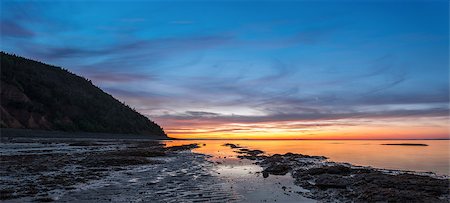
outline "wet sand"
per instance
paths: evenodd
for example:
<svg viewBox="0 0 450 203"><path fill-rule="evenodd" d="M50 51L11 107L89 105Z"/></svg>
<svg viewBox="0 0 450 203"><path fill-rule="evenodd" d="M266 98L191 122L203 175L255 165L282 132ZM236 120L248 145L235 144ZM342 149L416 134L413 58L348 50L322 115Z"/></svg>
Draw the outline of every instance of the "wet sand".
<svg viewBox="0 0 450 203"><path fill-rule="evenodd" d="M76 201L93 202L101 201L128 202L144 201L149 202L271 202L315 202L311 199L306 198L297 193L303 189L294 184L292 177L285 176L262 178L261 167L248 160L240 160L237 153L233 154L227 153L228 157L212 156L190 152L194 148L203 146L194 144L166 146L160 142L154 141L132 140L70 139L48 138L10 138L1 142L0 171L1 176L0 185L0 199L5 202L24 202L41 201L72 202Z"/></svg>
<svg viewBox="0 0 450 203"><path fill-rule="evenodd" d="M370 200L355 196L347 192L346 187L355 190L368 187L373 190L380 185L360 181L365 177L371 177L378 180L385 180L384 184L411 183L412 179L417 183L412 187L404 184L399 186L410 188L398 195L391 188L378 194L393 194L404 199L406 193L410 198L424 197L411 200L437 201L448 201L448 177L394 170L372 169L327 161L326 157L304 155L289 153L281 155L269 155L260 150L246 148L232 143L217 147L216 153L208 154L197 153L208 146L203 143L185 143L184 145L148 140L103 139L37 138L15 137L2 140L0 144L0 175L0 200L7 202L53 201L60 202L103 202L107 201L118 202L300 202L319 202L359 200ZM347 180L357 180L351 178L358 178L363 187L351 184ZM380 198L370 193L366 198ZM425 192L419 193L416 186L420 186ZM402 178L385 178L393 176Z"/></svg>
<svg viewBox="0 0 450 203"><path fill-rule="evenodd" d="M39 138L32 139L24 138L16 138L14 139L2 140L0 162L1 162L0 199L6 202L52 201L63 202L85 201L90 202L100 201L129 202L139 201L162 202L199 201L228 202L236 200L238 196L230 190L224 188L226 183L212 173L213 163L207 161L205 155L189 152L190 149L197 147L195 144L167 147L159 142L152 141L118 140L94 140Z"/></svg>

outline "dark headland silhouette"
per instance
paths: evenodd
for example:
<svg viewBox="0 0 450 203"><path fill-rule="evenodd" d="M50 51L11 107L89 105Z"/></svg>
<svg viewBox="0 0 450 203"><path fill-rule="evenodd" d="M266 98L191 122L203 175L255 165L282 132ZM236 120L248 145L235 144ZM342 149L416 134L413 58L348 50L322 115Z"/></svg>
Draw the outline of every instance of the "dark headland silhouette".
<svg viewBox="0 0 450 203"><path fill-rule="evenodd" d="M79 132L126 134L148 135L168 137L160 126L121 102L94 85L91 81L70 72L62 68L2 52L1 53L1 101L0 105L1 119L0 125L2 129L30 129L50 131Z"/></svg>

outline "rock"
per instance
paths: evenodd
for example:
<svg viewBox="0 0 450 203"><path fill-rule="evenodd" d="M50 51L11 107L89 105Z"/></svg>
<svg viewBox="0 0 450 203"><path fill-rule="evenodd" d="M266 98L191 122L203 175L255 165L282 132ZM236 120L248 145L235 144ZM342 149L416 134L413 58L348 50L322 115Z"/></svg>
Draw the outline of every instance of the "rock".
<svg viewBox="0 0 450 203"><path fill-rule="evenodd" d="M258 160L260 157L251 155L238 155L237 157L241 159Z"/></svg>
<svg viewBox="0 0 450 203"><path fill-rule="evenodd" d="M315 186L319 187L320 189L337 188L346 188L350 183L348 179L341 177L343 176L332 174L322 174L318 176L315 181Z"/></svg>
<svg viewBox="0 0 450 203"><path fill-rule="evenodd" d="M264 153L263 151L259 150L251 150L244 148L240 148L239 151L236 152L240 154L245 154L253 156L256 156Z"/></svg>
<svg viewBox="0 0 450 203"><path fill-rule="evenodd" d="M284 175L288 173L291 169L292 168L288 165L276 163L272 164L274 165L271 165L265 169L264 168L264 172L266 172L270 174L277 175Z"/></svg>
<svg viewBox="0 0 450 203"><path fill-rule="evenodd" d="M335 174L346 175L348 174L353 170L349 167L338 165L334 166L329 166L318 168L312 168L308 170L305 171L304 174L312 175L329 174Z"/></svg>
<svg viewBox="0 0 450 203"><path fill-rule="evenodd" d="M291 152L287 153L282 156L287 157L290 159L306 158L311 159L316 159L323 160L328 158L324 156L313 156L300 154L290 153Z"/></svg>
<svg viewBox="0 0 450 203"><path fill-rule="evenodd" d="M175 146L167 147L165 148L169 151L175 151L190 150L195 148L199 148L199 145L197 144L188 144L186 145Z"/></svg>
<svg viewBox="0 0 450 203"><path fill-rule="evenodd" d="M333 201L339 199L339 201L374 202L448 202L449 188L449 179L437 179L432 177L410 174L388 175L374 169L353 169L349 167L340 165L329 166L318 168L314 168L307 170L296 170L293 174L297 184L310 190L313 196L322 201Z"/></svg>
<svg viewBox="0 0 450 203"><path fill-rule="evenodd" d="M229 143L227 143L222 146L227 146L234 149L235 148L242 148L237 145Z"/></svg>

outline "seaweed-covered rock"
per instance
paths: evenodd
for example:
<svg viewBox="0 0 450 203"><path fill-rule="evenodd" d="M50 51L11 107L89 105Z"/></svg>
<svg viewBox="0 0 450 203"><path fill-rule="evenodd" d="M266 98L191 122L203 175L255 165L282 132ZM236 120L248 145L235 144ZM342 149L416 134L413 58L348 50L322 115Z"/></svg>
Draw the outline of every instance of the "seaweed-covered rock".
<svg viewBox="0 0 450 203"><path fill-rule="evenodd" d="M240 146L230 143L226 143L222 146L227 146L234 149L237 148L242 148Z"/></svg>
<svg viewBox="0 0 450 203"><path fill-rule="evenodd" d="M284 175L288 173L291 169L292 168L288 165L284 164L275 163L269 166L270 167L265 168L263 172L266 172L270 174L277 175Z"/></svg>
<svg viewBox="0 0 450 203"><path fill-rule="evenodd" d="M347 175L353 170L349 167L340 165L337 165L333 166L328 166L316 168L312 168L307 170L303 172L303 174L308 175L312 175L331 174L336 174L343 175Z"/></svg>
<svg viewBox="0 0 450 203"><path fill-rule="evenodd" d="M449 194L449 179L440 179L431 177L412 174L406 174L392 175L383 173L374 169L356 169L346 166L336 165L334 166L329 166L313 168L306 170L299 169L293 173L293 177L296 179L296 183L305 188L309 189L314 197L323 200L330 200L339 199L343 201L372 202L448 202Z"/></svg>
<svg viewBox="0 0 450 203"><path fill-rule="evenodd" d="M322 174L318 176L315 181L315 186L321 188L319 189L338 188L346 188L350 183L349 179L345 178L342 176L334 174Z"/></svg>

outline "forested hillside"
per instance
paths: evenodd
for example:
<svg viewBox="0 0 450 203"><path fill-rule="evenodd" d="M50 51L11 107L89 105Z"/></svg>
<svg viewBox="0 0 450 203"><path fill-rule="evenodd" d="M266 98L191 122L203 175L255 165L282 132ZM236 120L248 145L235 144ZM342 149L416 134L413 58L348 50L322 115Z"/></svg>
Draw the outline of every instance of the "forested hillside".
<svg viewBox="0 0 450 203"><path fill-rule="evenodd" d="M161 127L136 111L120 102L94 85L88 80L64 69L2 52L1 57L1 128L16 128L84 132L93 132L131 134L142 134L166 136Z"/></svg>

